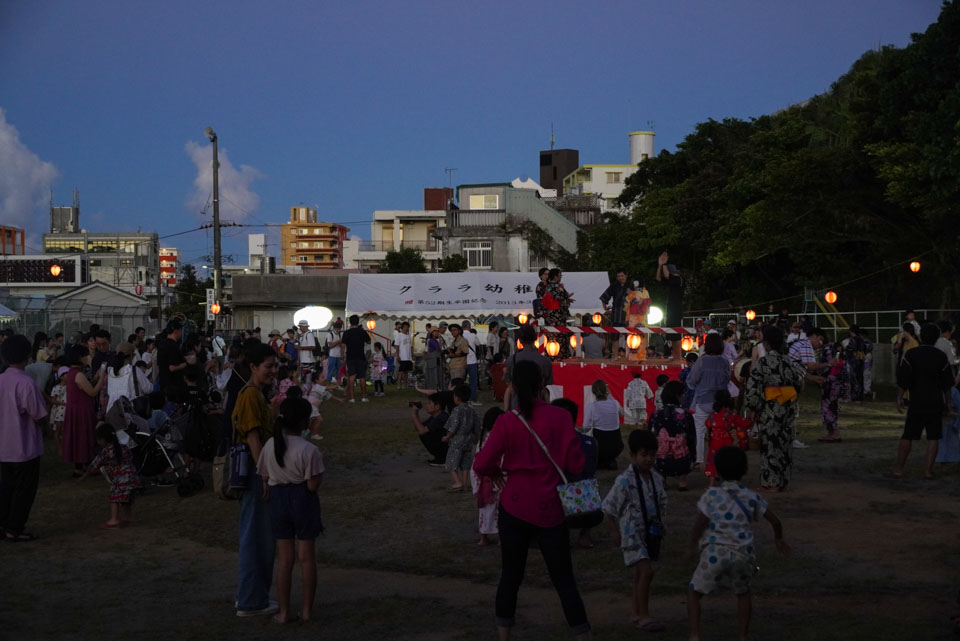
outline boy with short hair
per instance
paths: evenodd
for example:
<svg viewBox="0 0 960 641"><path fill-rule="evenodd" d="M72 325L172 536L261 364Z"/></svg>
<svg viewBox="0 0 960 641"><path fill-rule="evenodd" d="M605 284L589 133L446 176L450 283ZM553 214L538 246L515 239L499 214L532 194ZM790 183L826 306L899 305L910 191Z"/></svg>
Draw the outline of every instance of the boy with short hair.
<svg viewBox="0 0 960 641"><path fill-rule="evenodd" d="M687 605L690 628L689 641L700 641L700 602L703 595L712 593L716 588L731 588L738 597L738 632L740 641L749 641L749 626L752 606L750 579L755 567L754 535L752 525L762 517L769 522L774 532L776 549L783 555L790 554L790 548L784 539L780 520L767 508L767 504L755 491L745 488L740 482L747 470L747 456L739 447L727 446L717 451L714 458L717 473L722 483L704 492L697 504L698 512L689 543L688 558L699 547L700 553L699 562L689 585Z"/></svg>

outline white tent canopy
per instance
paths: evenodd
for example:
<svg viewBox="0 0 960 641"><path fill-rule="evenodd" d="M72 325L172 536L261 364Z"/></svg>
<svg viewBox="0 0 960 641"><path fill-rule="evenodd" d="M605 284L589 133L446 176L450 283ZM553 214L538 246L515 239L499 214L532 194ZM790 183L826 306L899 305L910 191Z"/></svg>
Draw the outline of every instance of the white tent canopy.
<svg viewBox="0 0 960 641"><path fill-rule="evenodd" d="M467 316L515 315L521 313L532 313L538 279L535 272L503 272L472 271L455 273L399 274L349 274L346 308L346 314L374 314L387 317L412 318L445 318ZM609 276L604 272L564 272L562 281L567 291L573 294L574 301L569 310L571 315L593 313L601 308L599 297L609 284Z"/></svg>
<svg viewBox="0 0 960 641"><path fill-rule="evenodd" d="M18 317L17 316L17 313L4 305L0 303L0 320L6 320Z"/></svg>

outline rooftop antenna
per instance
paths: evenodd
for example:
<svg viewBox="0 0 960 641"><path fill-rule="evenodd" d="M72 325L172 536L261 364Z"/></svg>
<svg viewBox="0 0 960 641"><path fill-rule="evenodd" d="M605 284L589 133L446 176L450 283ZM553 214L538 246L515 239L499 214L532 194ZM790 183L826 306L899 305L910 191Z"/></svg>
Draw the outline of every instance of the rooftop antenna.
<svg viewBox="0 0 960 641"><path fill-rule="evenodd" d="M647 125L649 130L653 131L654 129L654 121L652 120L647 120Z"/></svg>
<svg viewBox="0 0 960 641"><path fill-rule="evenodd" d="M554 148L555 142L554 128L553 123L551 123L550 144L550 148L551 152Z"/></svg>
<svg viewBox="0 0 960 641"><path fill-rule="evenodd" d="M444 170L447 174L448 180L448 188L452 188L452 178L453 172L457 170L457 168L444 168Z"/></svg>

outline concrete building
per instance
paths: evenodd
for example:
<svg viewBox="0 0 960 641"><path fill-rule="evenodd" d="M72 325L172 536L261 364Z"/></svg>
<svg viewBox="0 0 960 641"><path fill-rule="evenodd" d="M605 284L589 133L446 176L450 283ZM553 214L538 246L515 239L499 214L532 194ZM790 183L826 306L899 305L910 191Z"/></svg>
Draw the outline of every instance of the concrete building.
<svg viewBox="0 0 960 641"><path fill-rule="evenodd" d="M317 221L317 210L306 206L297 206L290 209L290 221L281 225L281 265L337 269L343 267L342 254L342 244L346 239L349 228L335 223Z"/></svg>
<svg viewBox="0 0 960 641"><path fill-rule="evenodd" d="M175 248L160 248L159 253L160 277L164 285L171 287L176 287L180 265L179 254L179 250Z"/></svg>
<svg viewBox="0 0 960 641"><path fill-rule="evenodd" d="M436 271L438 265L443 256L442 243L436 236L437 230L445 225L447 212L443 210L378 210L373 212L369 241L360 240L357 255L357 263L344 266L364 270L377 269L389 251L398 251L404 248L415 248L421 251L428 271Z"/></svg>
<svg viewBox="0 0 960 641"><path fill-rule="evenodd" d="M9 226L0 226L0 256L25 255L25 234L23 229Z"/></svg>
<svg viewBox="0 0 960 641"><path fill-rule="evenodd" d="M156 279L159 273L158 238L157 233L139 232L90 232L82 229L78 232L67 232L42 234L43 254L53 255L64 254L78 254L85 257L89 272L89 281L100 281L122 289L130 289L139 286L147 288L156 288Z"/></svg>
<svg viewBox="0 0 960 641"><path fill-rule="evenodd" d="M626 179L636 171L639 163L654 155L654 131L636 131L629 134L630 164L583 164L563 178L563 195L572 195L577 196L594 195L599 198L602 212L619 211L620 207L616 202L623 189Z"/></svg>
<svg viewBox="0 0 960 641"><path fill-rule="evenodd" d="M509 183L488 184L462 185L457 188L459 208L453 207L447 213L445 226L436 230L444 244L444 255L461 254L466 258L469 270L516 271L531 271L547 265L546 257L539 255L523 236L521 226L528 220L552 236L554 246L575 253L577 249L577 226L542 201L537 190L516 188Z"/></svg>
<svg viewBox="0 0 960 641"><path fill-rule="evenodd" d="M322 306L331 309L334 319L344 315L349 274L342 270L319 270L313 273L296 274L236 275L233 281L233 327L261 327L266 333L275 328L282 330L293 326L293 314L304 306ZM321 330L325 328L315 327L311 330ZM320 335L322 345L325 338Z"/></svg>
<svg viewBox="0 0 960 641"><path fill-rule="evenodd" d="M575 149L552 149L540 152L540 184L546 189L555 189L558 195L563 195L564 178L579 167L579 151Z"/></svg>

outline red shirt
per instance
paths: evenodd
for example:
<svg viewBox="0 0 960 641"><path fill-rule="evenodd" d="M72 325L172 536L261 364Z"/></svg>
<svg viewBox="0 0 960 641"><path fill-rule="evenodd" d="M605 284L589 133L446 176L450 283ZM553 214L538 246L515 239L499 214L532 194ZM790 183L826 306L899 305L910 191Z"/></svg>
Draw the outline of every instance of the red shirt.
<svg viewBox="0 0 960 641"><path fill-rule="evenodd" d="M563 509L555 487L563 481L558 473L520 419L512 413L506 413L498 419L485 444L475 458L474 471L480 476L493 475L502 470L506 477L506 483L500 495L500 503L509 514L538 527L555 527L564 521ZM585 461L571 416L566 410L537 401L532 416L527 421L546 446L553 460L569 475L577 475L582 471Z"/></svg>

